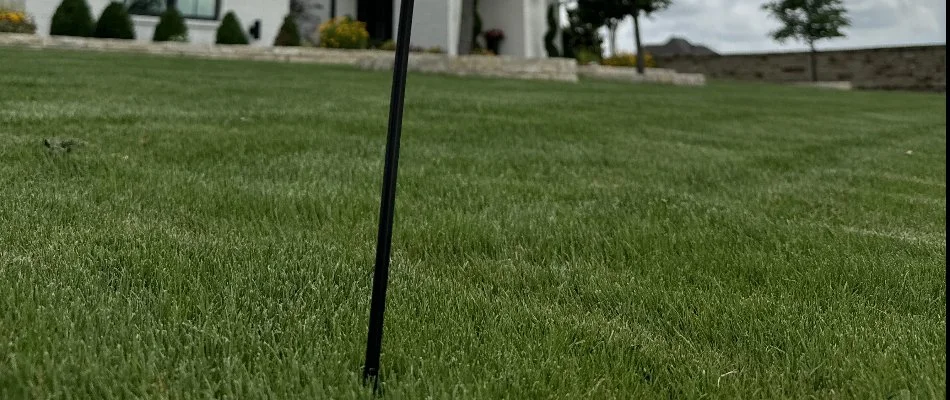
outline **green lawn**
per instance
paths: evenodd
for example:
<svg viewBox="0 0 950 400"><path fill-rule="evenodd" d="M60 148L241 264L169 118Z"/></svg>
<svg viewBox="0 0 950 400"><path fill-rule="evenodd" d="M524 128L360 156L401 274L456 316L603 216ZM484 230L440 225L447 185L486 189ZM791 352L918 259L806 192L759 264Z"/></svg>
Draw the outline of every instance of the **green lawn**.
<svg viewBox="0 0 950 400"><path fill-rule="evenodd" d="M619 398L945 398L946 102L944 95L829 91L765 85L716 83L702 89L596 83L565 84L412 75L409 81L383 360L386 398ZM333 67L0 48L0 398L368 398L359 381L364 352L391 75ZM87 143L67 153L45 149L43 138L78 139Z"/></svg>

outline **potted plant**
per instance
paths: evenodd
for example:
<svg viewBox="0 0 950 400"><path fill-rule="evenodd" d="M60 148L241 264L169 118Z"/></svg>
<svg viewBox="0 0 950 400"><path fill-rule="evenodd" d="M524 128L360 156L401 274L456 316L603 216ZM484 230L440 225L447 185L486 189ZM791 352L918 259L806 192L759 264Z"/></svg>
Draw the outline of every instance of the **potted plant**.
<svg viewBox="0 0 950 400"><path fill-rule="evenodd" d="M505 36L503 31L499 29L493 29L484 33L486 44L488 49L495 54L500 54L500 45L502 40L504 40Z"/></svg>

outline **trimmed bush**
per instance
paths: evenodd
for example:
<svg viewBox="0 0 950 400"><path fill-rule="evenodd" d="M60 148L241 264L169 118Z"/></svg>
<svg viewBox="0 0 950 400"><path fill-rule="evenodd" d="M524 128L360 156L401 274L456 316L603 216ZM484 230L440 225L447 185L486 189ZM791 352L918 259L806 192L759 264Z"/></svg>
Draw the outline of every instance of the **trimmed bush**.
<svg viewBox="0 0 950 400"><path fill-rule="evenodd" d="M364 22L356 21L346 16L331 19L325 22L319 27L320 47L330 48L353 49L364 49L368 47L369 35Z"/></svg>
<svg viewBox="0 0 950 400"><path fill-rule="evenodd" d="M380 44L377 48L378 50L393 51L395 51L397 46L396 47L396 42L393 40L388 40Z"/></svg>
<svg viewBox="0 0 950 400"><path fill-rule="evenodd" d="M34 20L29 15L22 11L10 9L0 6L0 32L15 33L21 33L32 34L36 32L36 26Z"/></svg>
<svg viewBox="0 0 950 400"><path fill-rule="evenodd" d="M276 37L274 45L277 46L301 46L302 42L297 24L292 16L288 15L285 18Z"/></svg>
<svg viewBox="0 0 950 400"><path fill-rule="evenodd" d="M67 36L90 37L96 28L88 5L85 0L63 0L54 13L51 23L50 31L50 35Z"/></svg>
<svg viewBox="0 0 950 400"><path fill-rule="evenodd" d="M622 53L601 60L601 65L619 67L637 67L637 56L634 54L626 53ZM645 61L645 67L650 68L656 67L655 61L652 55L647 52L644 57Z"/></svg>
<svg viewBox="0 0 950 400"><path fill-rule="evenodd" d="M224 17L216 32L216 44L235 45L246 45L249 43L248 39L243 30L241 23L233 11L229 11Z"/></svg>
<svg viewBox="0 0 950 400"><path fill-rule="evenodd" d="M595 49L586 47L581 47L575 50L575 57L579 65L595 64L600 63L602 56L599 49Z"/></svg>
<svg viewBox="0 0 950 400"><path fill-rule="evenodd" d="M187 42L188 38L188 30L183 17L177 9L172 7L167 9L164 13L161 14L159 22L156 26L152 41L158 42L173 41Z"/></svg>
<svg viewBox="0 0 950 400"><path fill-rule="evenodd" d="M130 40L135 39L135 35L133 25L130 17L124 5L119 2L111 2L103 11L96 25L94 36L100 38L105 38L126 39Z"/></svg>

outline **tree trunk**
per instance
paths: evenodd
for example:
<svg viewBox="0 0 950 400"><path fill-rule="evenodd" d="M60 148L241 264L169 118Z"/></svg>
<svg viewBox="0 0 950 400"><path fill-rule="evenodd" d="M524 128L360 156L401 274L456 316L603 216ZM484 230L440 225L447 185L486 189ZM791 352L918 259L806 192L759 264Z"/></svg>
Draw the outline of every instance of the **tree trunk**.
<svg viewBox="0 0 950 400"><path fill-rule="evenodd" d="M810 64L811 80L816 83L818 82L817 61L817 51L813 42L809 42L810 50Z"/></svg>
<svg viewBox="0 0 950 400"><path fill-rule="evenodd" d="M473 34L475 13L475 0L462 0L462 9L459 32L458 53L460 55L465 55L471 53L474 40Z"/></svg>
<svg viewBox="0 0 950 400"><path fill-rule="evenodd" d="M639 22L638 17L639 12L633 13L634 34L637 61L636 65L637 71L641 75L645 73L645 59L642 48L639 26Z"/></svg>

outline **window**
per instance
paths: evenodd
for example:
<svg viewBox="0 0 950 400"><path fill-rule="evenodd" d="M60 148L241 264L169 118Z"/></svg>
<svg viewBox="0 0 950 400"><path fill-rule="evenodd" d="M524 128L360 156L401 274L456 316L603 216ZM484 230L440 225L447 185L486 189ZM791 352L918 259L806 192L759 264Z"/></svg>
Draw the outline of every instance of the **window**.
<svg viewBox="0 0 950 400"><path fill-rule="evenodd" d="M217 20L219 15L220 5L220 0L125 0L130 14L137 15L149 15L156 16L160 15L170 6L174 4L185 18L194 19L200 19Z"/></svg>

